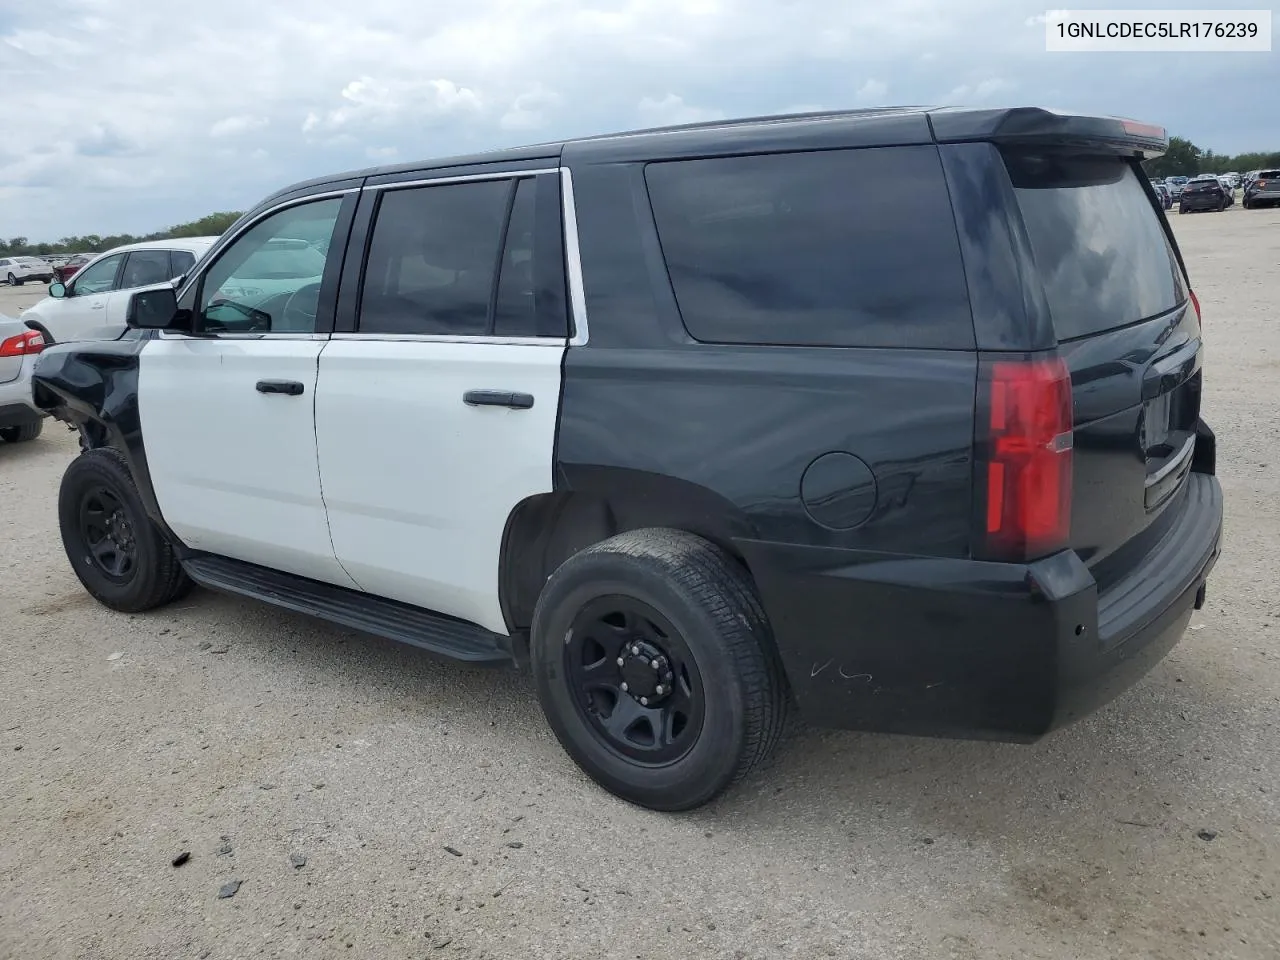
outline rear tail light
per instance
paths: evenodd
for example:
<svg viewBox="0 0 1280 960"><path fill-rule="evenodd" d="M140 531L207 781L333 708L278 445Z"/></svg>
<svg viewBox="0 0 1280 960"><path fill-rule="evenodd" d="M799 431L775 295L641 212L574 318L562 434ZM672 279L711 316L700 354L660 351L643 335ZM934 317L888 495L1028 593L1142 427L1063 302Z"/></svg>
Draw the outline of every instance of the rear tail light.
<svg viewBox="0 0 1280 960"><path fill-rule="evenodd" d="M1067 547L1070 532L1073 458L1072 395L1069 371L1061 357L984 362L980 430L985 430L985 440L977 445L982 460L978 490L982 498L980 548L974 552L989 560L1028 561Z"/></svg>
<svg viewBox="0 0 1280 960"><path fill-rule="evenodd" d="M0 341L0 357L15 357L39 353L43 350L45 343L42 334L35 330L31 330Z"/></svg>
<svg viewBox="0 0 1280 960"><path fill-rule="evenodd" d="M1198 298L1193 290L1188 290L1189 298L1194 309L1198 327L1202 329L1202 316L1201 307Z"/></svg>

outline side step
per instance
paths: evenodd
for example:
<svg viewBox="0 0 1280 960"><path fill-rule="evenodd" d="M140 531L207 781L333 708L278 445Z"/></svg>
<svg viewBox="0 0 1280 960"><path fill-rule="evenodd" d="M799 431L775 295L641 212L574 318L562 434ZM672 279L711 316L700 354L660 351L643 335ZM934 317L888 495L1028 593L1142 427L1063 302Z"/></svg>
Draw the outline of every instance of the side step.
<svg viewBox="0 0 1280 960"><path fill-rule="evenodd" d="M197 583L210 589L249 597L363 632L419 647L436 654L471 663L512 664L509 641L476 625L412 606L224 557L199 555L183 561L183 569Z"/></svg>

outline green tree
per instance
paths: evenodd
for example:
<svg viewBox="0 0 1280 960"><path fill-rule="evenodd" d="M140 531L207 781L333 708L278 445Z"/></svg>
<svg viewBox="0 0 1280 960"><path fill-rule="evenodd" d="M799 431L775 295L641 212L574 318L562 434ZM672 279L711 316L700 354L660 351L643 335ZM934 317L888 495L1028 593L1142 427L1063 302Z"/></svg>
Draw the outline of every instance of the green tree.
<svg viewBox="0 0 1280 960"><path fill-rule="evenodd" d="M1176 136L1170 138L1169 147L1162 156L1146 162L1145 169L1151 178L1162 178L1179 175L1192 176L1200 172L1201 150L1190 141Z"/></svg>
<svg viewBox="0 0 1280 960"><path fill-rule="evenodd" d="M238 212L217 212L188 223L175 225L165 230L142 236L123 234L104 236L93 234L82 236L65 236L54 242L31 243L26 237L15 237L8 240L0 239L0 256L37 256L74 253L94 253L119 246L146 240L160 240L179 237L220 236L242 215Z"/></svg>

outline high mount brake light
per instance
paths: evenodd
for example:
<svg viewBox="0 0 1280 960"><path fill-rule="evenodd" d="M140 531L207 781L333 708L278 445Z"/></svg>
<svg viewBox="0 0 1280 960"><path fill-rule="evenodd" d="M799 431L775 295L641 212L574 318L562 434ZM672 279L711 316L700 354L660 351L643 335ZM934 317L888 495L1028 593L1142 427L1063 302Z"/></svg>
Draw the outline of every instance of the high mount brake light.
<svg viewBox="0 0 1280 960"><path fill-rule="evenodd" d="M1028 561L1067 547L1070 532L1073 458L1072 401L1070 374L1061 357L1020 360L1000 360L985 364L987 403L986 422L984 504L981 554L986 558L1013 561Z"/></svg>

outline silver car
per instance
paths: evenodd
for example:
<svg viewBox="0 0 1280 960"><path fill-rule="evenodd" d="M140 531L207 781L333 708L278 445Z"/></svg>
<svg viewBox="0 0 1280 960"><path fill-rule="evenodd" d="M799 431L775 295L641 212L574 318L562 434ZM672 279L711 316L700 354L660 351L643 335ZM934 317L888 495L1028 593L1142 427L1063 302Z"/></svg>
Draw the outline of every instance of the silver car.
<svg viewBox="0 0 1280 960"><path fill-rule="evenodd" d="M14 443L34 440L42 431L45 414L33 405L32 394L31 373L38 355L44 348L44 339L40 333L27 327L22 321L0 314L0 443Z"/></svg>

